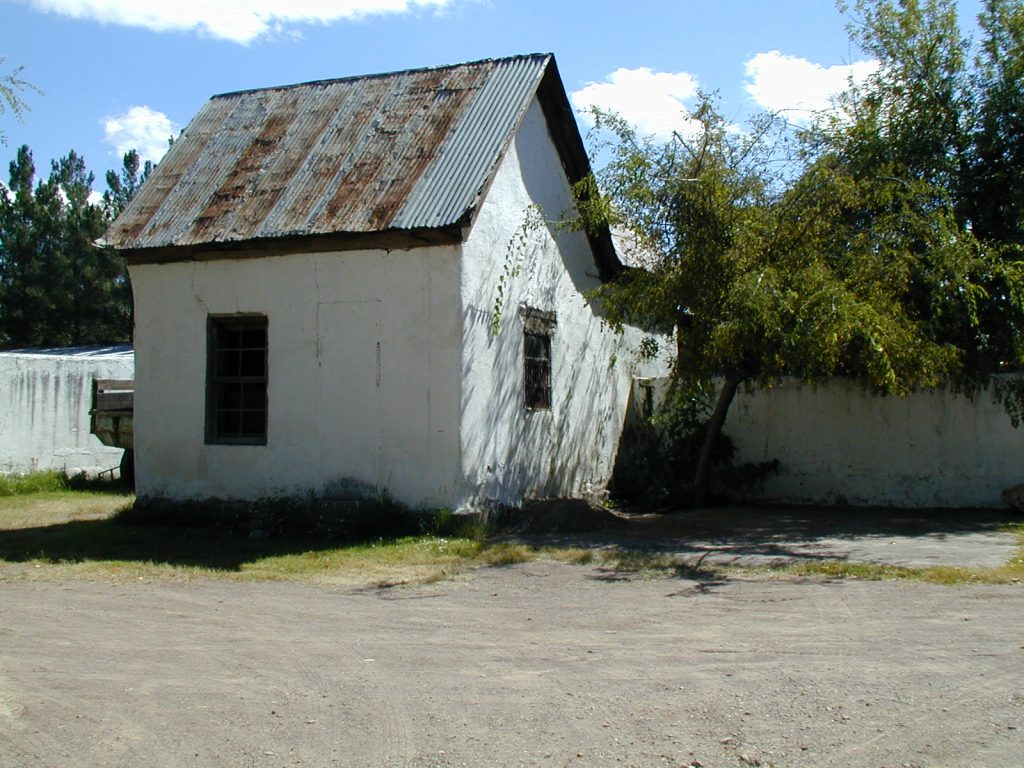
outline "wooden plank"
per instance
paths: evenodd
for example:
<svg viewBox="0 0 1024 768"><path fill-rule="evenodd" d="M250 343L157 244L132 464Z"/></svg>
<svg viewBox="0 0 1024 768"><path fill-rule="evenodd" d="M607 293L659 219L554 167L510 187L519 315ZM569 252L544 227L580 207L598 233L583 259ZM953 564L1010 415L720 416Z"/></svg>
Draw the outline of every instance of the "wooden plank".
<svg viewBox="0 0 1024 768"><path fill-rule="evenodd" d="M99 411L132 411L133 408L134 392L97 392L94 404L94 410Z"/></svg>
<svg viewBox="0 0 1024 768"><path fill-rule="evenodd" d="M126 391L130 391L134 390L134 380L98 379L94 380L94 386L97 392L106 392L114 390Z"/></svg>

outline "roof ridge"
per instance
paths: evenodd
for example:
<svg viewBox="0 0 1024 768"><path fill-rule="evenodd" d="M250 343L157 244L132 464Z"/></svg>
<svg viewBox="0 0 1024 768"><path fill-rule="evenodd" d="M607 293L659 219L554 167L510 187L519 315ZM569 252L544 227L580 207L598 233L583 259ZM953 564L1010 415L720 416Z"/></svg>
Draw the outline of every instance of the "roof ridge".
<svg viewBox="0 0 1024 768"><path fill-rule="evenodd" d="M461 67L473 67L490 64L500 64L515 61L533 59L554 59L554 53L533 52L502 57L488 58L465 62L434 66L417 67L380 73L373 73L335 78L327 78L296 83L231 91L213 95L210 100L230 98L252 94L287 90L312 86L324 86L364 80L374 80L399 76L455 69Z"/></svg>

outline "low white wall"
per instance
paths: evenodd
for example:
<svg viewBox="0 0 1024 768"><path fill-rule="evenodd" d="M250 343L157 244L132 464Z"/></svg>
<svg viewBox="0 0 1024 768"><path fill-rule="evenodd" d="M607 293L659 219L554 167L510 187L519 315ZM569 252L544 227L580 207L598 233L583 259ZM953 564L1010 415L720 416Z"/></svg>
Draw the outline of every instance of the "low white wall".
<svg viewBox="0 0 1024 768"><path fill-rule="evenodd" d="M118 467L123 453L121 449L105 446L89 431L93 379L132 379L134 375L134 358L130 346L117 346L0 352L0 474L19 474L47 470L62 470L72 474L83 472L91 475Z"/></svg>
<svg viewBox="0 0 1024 768"><path fill-rule="evenodd" d="M1024 481L1024 429L1014 429L1003 408L984 392L973 400L942 390L918 393L904 398L876 395L849 382L836 381L815 387L788 380L770 389L738 393L724 428L737 448L736 462L757 462L779 459L780 473L768 477L758 498L771 501L912 507L1001 507L1000 491Z"/></svg>

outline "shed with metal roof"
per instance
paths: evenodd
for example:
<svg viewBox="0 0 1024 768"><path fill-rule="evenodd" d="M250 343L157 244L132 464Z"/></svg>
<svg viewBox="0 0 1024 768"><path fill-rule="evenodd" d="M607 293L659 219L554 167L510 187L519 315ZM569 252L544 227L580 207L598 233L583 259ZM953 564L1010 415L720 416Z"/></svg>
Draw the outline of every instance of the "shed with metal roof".
<svg viewBox="0 0 1024 768"><path fill-rule="evenodd" d="M611 332L587 294L622 269L607 231L586 235L557 225L574 203L572 184L590 172L587 157L552 55L534 55L224 94L209 100L106 235L106 244L126 254L135 298L134 439L139 499L248 499L300 493L340 499L385 493L409 506L454 508L596 492L610 479L633 375L661 374L659 366L629 359L642 334Z"/></svg>

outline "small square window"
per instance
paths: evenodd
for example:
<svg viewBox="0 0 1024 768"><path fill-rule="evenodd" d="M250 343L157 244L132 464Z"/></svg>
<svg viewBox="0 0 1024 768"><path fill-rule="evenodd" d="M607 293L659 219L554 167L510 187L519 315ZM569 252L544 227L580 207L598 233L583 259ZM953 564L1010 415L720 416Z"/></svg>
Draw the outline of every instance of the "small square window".
<svg viewBox="0 0 1024 768"><path fill-rule="evenodd" d="M267 436L267 387L268 383L267 358L267 319L261 316L210 317L208 329L207 402L206 443L247 444L265 444Z"/></svg>

